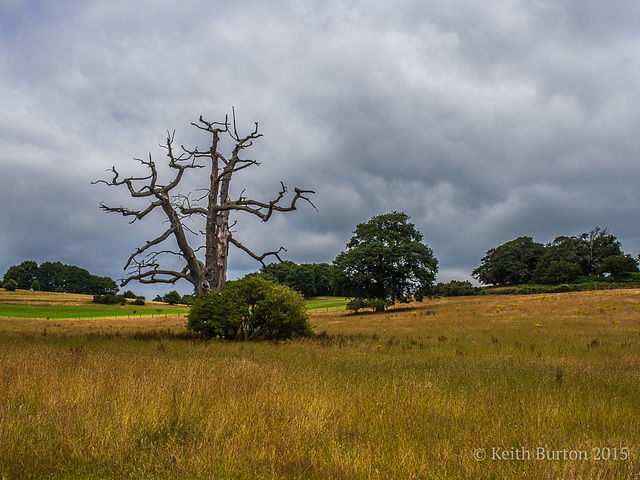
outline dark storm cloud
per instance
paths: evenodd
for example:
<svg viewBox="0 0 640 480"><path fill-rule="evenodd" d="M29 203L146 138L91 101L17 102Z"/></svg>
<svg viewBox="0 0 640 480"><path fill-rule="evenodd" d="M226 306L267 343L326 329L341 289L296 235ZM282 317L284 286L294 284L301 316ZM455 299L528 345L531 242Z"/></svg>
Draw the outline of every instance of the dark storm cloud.
<svg viewBox="0 0 640 480"><path fill-rule="evenodd" d="M624 250L635 255L639 247L637 229L632 223L640 198L634 180L640 173L636 158L640 148L636 127L640 110L639 6L632 2L453 0L449 2L402 0L393 3L329 1L209 2L56 2L55 8L43 2L16 2L0 1L3 30L0 34L0 107L0 200L4 206L0 222L0 270L29 258L79 264L98 274L119 277L130 252L162 230L162 224L128 224L125 219L99 212L98 201L140 207L125 194L89 182L109 175L104 171L115 164L124 173L139 169L131 157L162 159L166 131L175 129L180 144L204 146L207 138L188 124L202 115L218 121L235 105L240 125L250 129L257 120L264 135L247 154L263 164L237 178L250 196L268 201L277 194L280 183L317 190L313 200L319 212L307 205L266 225L239 217L238 237L255 250L288 247L287 257L299 262L329 262L342 250L356 224L393 209L408 212L440 260L440 279L466 278L487 249L524 234L543 242L606 225L622 241ZM230 277L259 267L238 251L231 256ZM198 185L195 176L184 189Z"/></svg>

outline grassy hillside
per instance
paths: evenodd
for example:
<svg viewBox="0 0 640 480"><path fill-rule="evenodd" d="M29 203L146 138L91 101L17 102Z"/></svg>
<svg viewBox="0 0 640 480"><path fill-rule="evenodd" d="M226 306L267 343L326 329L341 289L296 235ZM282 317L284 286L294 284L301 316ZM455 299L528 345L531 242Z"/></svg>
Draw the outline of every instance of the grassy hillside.
<svg viewBox="0 0 640 480"><path fill-rule="evenodd" d="M640 413L640 289L544 295L490 296L438 299L378 314L315 313L310 319L319 338L286 342L236 343L220 341L202 342L184 334L184 319L177 317L68 321L9 319L0 320L0 477L8 479L39 478L62 479L108 478L403 479L515 478L532 479L633 479L640 473L640 433L637 423Z"/></svg>

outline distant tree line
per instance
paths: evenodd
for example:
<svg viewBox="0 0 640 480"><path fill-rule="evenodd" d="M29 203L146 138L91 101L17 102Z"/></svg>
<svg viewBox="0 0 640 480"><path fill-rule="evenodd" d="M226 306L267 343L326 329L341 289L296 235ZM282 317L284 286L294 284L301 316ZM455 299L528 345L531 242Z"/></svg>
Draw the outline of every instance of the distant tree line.
<svg viewBox="0 0 640 480"><path fill-rule="evenodd" d="M115 281L108 277L95 276L85 269L75 266L62 264L61 262L45 262L39 265L34 261L26 261L18 265L11 266L3 276L3 285L12 280L17 284L16 288L20 289L95 295L117 294L119 288Z"/></svg>
<svg viewBox="0 0 640 480"><path fill-rule="evenodd" d="M553 285L586 282L594 280L620 282L630 278L634 272L638 272L638 260L622 251L620 242L606 229L596 228L590 231L576 236L560 236L545 245L533 241L532 237L526 236L519 237L497 247L489 249L481 260L481 265L473 271L472 275L482 283L489 285L512 285L535 284Z"/></svg>
<svg viewBox="0 0 640 480"><path fill-rule="evenodd" d="M163 295L156 295L156 297L152 300L158 302L163 302L172 305L180 304L189 306L193 303L194 299L194 295L186 294L181 296L179 292L175 290L173 290Z"/></svg>
<svg viewBox="0 0 640 480"><path fill-rule="evenodd" d="M287 286L299 292L306 298L320 296L331 296L335 294L333 283L336 275L336 268L332 265L326 263L312 264L297 264L290 261L286 261L281 263L273 263L263 266L260 271L260 275L269 280L279 284Z"/></svg>
<svg viewBox="0 0 640 480"><path fill-rule="evenodd" d="M455 296L467 296L480 294L484 291L479 287L473 286L470 281L452 280L446 283L440 282L434 286L432 294L439 297L444 296L448 297Z"/></svg>

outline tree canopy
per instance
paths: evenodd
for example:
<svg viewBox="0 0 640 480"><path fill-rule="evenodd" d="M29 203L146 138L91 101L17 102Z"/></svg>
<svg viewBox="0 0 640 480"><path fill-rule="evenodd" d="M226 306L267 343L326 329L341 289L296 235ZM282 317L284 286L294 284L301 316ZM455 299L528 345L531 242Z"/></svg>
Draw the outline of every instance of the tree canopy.
<svg viewBox="0 0 640 480"><path fill-rule="evenodd" d="M402 302L409 301L413 295L419 298L429 293L438 269L438 262L432 250L423 242L423 236L409 220L409 216L402 212L393 212L376 216L367 222L357 225L353 236L346 246L346 250L339 254L333 262L337 269L335 283L339 292L348 297L363 300L376 299L392 304L398 301Z"/></svg>

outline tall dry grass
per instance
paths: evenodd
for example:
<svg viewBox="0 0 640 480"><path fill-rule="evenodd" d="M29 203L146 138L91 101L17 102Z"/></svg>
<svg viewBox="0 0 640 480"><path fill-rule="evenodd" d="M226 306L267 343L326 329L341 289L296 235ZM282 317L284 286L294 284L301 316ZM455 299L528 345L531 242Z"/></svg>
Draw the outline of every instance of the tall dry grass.
<svg viewBox="0 0 640 480"><path fill-rule="evenodd" d="M640 476L638 422L640 406L640 292L633 290L529 296L496 296L440 299L375 315L322 314L311 317L319 338L282 343L205 343L181 334L175 318L170 325L58 322L52 326L30 322L0 329L0 478L88 479L93 478L308 478L312 479L423 478L631 479ZM588 452L588 460L535 460L537 448L552 452ZM626 460L595 460L597 448L626 449ZM528 460L492 458L494 452L530 451L534 458ZM489 455L482 462L473 458L480 448Z"/></svg>

